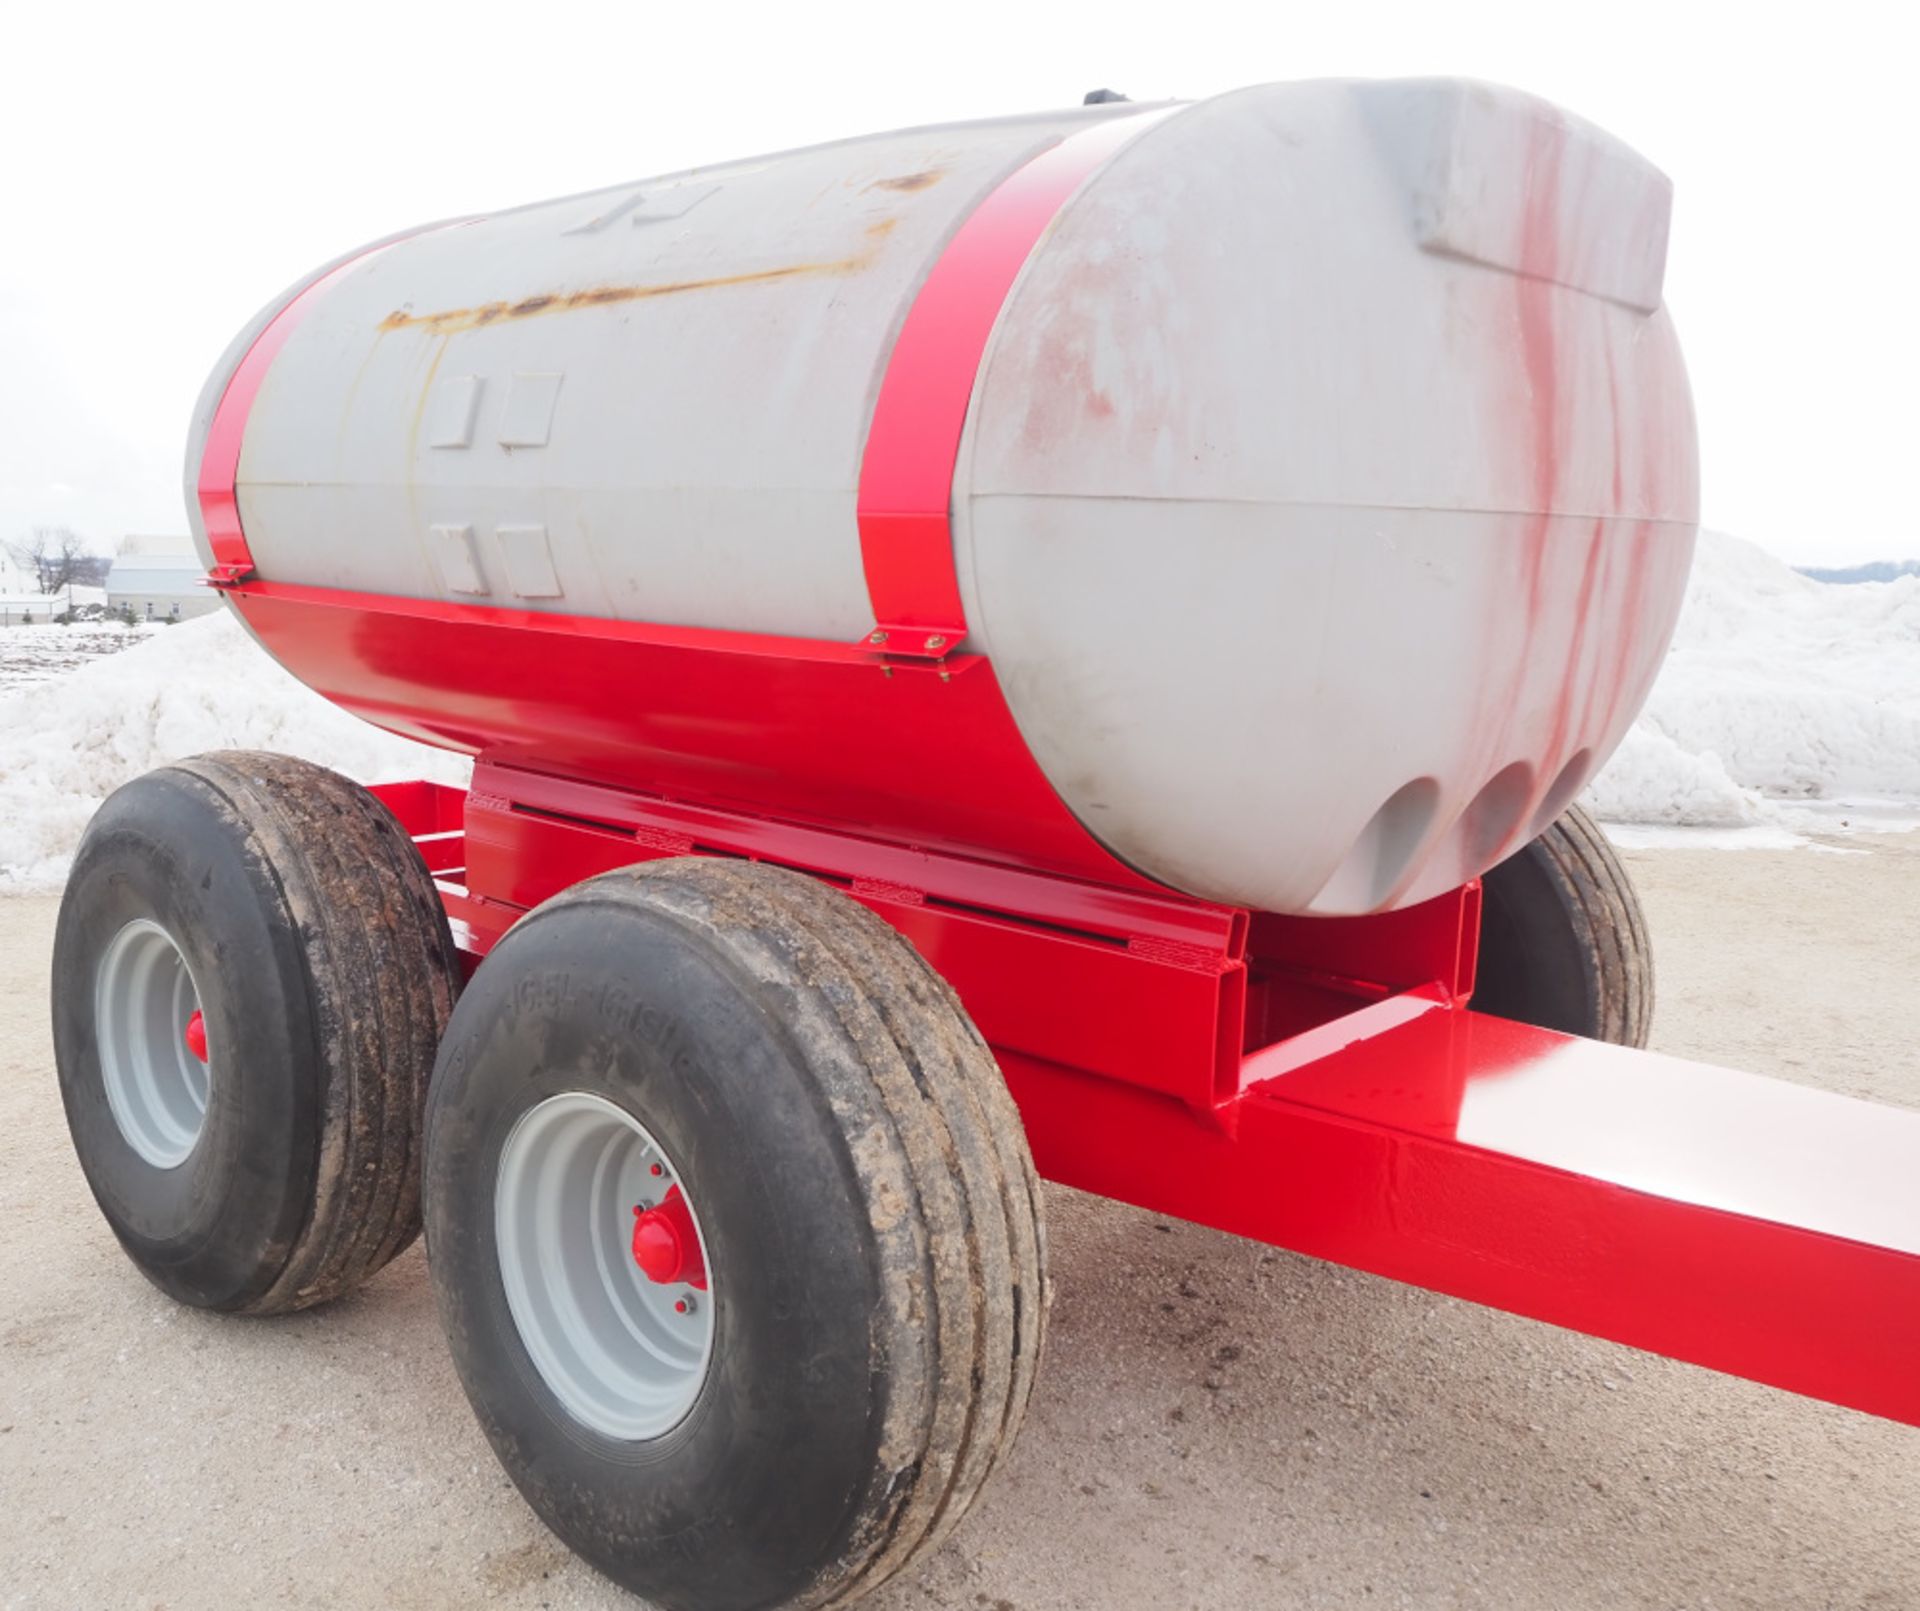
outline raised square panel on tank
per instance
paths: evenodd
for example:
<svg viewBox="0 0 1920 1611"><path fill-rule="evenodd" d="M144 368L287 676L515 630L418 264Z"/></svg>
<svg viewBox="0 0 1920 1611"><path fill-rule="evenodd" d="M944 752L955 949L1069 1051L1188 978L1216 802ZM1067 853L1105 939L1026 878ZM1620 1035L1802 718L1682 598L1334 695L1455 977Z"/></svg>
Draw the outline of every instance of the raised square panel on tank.
<svg viewBox="0 0 1920 1611"><path fill-rule="evenodd" d="M467 524L436 524L429 527L429 547L442 580L449 591L467 594L485 594L490 591L479 566L472 525Z"/></svg>
<svg viewBox="0 0 1920 1611"><path fill-rule="evenodd" d="M471 446L476 416L484 382L480 376L464 375L443 379L434 388L430 398L426 433L429 444L436 449L464 449Z"/></svg>
<svg viewBox="0 0 1920 1611"><path fill-rule="evenodd" d="M496 531L496 538L512 591L521 598L554 598L562 596L562 590L552 559L546 529L543 525L501 526Z"/></svg>
<svg viewBox="0 0 1920 1611"><path fill-rule="evenodd" d="M498 440L505 447L542 447L548 444L558 394L563 377L561 373L535 373L519 372L511 376L502 408Z"/></svg>

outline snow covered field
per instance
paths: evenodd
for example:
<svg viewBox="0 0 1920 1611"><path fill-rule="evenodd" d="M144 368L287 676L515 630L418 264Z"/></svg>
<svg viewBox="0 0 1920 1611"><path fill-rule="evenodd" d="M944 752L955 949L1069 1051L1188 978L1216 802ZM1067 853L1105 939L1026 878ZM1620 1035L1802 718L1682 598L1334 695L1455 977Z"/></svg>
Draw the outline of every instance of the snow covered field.
<svg viewBox="0 0 1920 1611"><path fill-rule="evenodd" d="M1676 643L1644 715L1586 798L1626 843L1796 844L1804 833L1920 825L1920 577L1852 585L1813 582L1738 539L1704 533ZM464 782L466 762L380 732L339 711L289 677L225 614L153 631L127 651L81 663L124 642L123 628L19 628L0 638L0 890L57 889L84 824L107 793L136 774L169 760L213 748L266 748L301 755L369 782L416 775Z"/></svg>
<svg viewBox="0 0 1920 1611"><path fill-rule="evenodd" d="M146 625L128 626L116 622L60 626L45 623L0 629L0 697L16 689L51 680L91 660L132 648L163 627Z"/></svg>

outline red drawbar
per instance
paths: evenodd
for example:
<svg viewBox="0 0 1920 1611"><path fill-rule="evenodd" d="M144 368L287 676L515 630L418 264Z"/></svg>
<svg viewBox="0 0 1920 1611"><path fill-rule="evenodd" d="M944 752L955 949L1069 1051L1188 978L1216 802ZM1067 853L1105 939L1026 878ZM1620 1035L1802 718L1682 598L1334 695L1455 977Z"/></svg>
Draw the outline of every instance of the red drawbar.
<svg viewBox="0 0 1920 1611"><path fill-rule="evenodd" d="M954 561L950 508L957 451L985 347L1014 279L1059 209L1096 167L1170 109L1114 117L1074 133L1031 160L1000 184L965 222L924 281L887 364L863 459L857 500L864 570L877 624L869 645L888 654L942 659L959 644L967 630Z"/></svg>
<svg viewBox="0 0 1920 1611"><path fill-rule="evenodd" d="M1344 1045L1280 1043L1249 1054L1232 1127L1198 1125L1150 1091L1001 1053L1041 1174L1056 1181L1307 1254L1907 1423L1920 1417L1920 1115L1763 1078L1597 1043L1436 1004L1371 1022Z"/></svg>

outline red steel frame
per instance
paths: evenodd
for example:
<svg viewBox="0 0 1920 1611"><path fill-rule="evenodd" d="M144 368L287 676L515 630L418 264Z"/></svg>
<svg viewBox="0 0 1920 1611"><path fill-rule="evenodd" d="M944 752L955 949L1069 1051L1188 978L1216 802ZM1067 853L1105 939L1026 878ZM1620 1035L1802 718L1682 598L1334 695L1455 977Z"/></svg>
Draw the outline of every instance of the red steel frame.
<svg viewBox="0 0 1920 1611"><path fill-rule="evenodd" d="M247 411L274 353L337 270L278 315L231 380L212 427L198 487L220 584L270 649L319 692L391 729L479 756L470 790L413 782L378 789L428 859L470 969L526 910L582 878L668 855L721 855L794 867L837 884L902 931L952 984L997 1054L1047 1177L1159 1211L1918 1425L1920 1418L1920 1115L1505 1022L1470 1010L1480 915L1477 884L1405 912L1363 919L1290 919L1191 899L1157 887L1114 859L1070 816L1024 748L988 661L968 650L947 522L955 450L993 318L1034 240L1090 168L1161 113L1090 124L1014 174L965 224L917 298L886 370L860 482L859 529L876 626L861 644L844 645L347 593L258 578L234 492ZM645 706L623 705L609 689L649 689Z"/></svg>
<svg viewBox="0 0 1920 1611"><path fill-rule="evenodd" d="M1495 1019L1469 1009L1478 929L1478 885L1401 913L1363 919L1289 919L1022 870L481 764L470 791L418 782L376 789L422 846L472 967L526 908L591 874L672 855L721 855L792 866L833 882L905 933L953 985L993 1048L1021 1109L1041 1174L1091 1192L1915 1425L1920 1415L1920 1114Z"/></svg>

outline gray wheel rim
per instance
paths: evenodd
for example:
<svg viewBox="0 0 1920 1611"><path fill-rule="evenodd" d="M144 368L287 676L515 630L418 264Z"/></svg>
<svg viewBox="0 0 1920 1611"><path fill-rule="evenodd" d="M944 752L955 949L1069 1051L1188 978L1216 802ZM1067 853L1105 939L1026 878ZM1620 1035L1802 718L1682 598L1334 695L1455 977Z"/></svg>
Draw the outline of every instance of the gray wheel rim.
<svg viewBox="0 0 1920 1611"><path fill-rule="evenodd" d="M175 1169L191 1155L205 1127L214 1047L205 1064L187 1048L187 1023L200 1006L197 989L180 948L164 928L148 919L135 919L118 932L103 953L96 976L95 1011L99 1058L109 1108L124 1139L141 1158L158 1169Z"/></svg>
<svg viewBox="0 0 1920 1611"><path fill-rule="evenodd" d="M696 1214L693 1222L710 1290L653 1282L638 1268L630 1251L636 1208L658 1204L681 1177L651 1134L625 1109L593 1093L569 1092L546 1098L519 1117L502 1150L496 1179L495 1232L502 1285L520 1339L543 1381L572 1416L602 1436L623 1441L653 1440L673 1429L693 1407L709 1367L714 1337L713 1272Z"/></svg>

